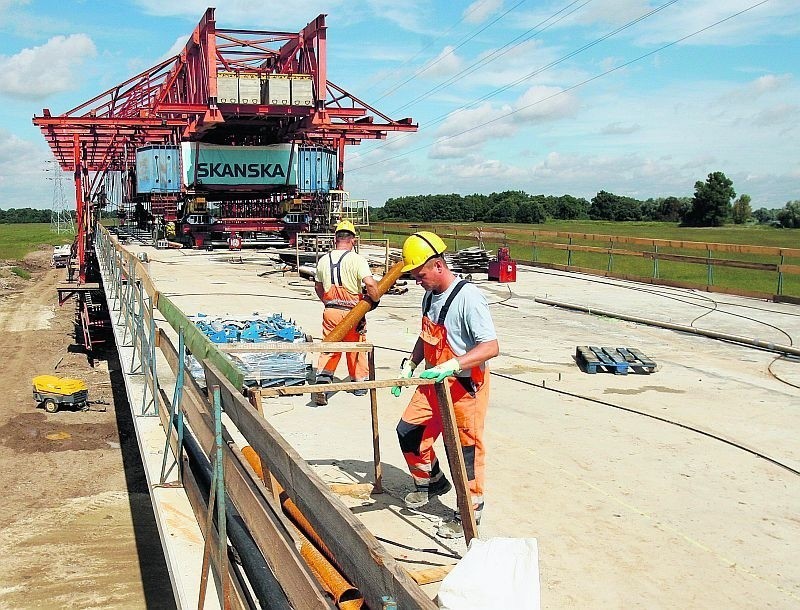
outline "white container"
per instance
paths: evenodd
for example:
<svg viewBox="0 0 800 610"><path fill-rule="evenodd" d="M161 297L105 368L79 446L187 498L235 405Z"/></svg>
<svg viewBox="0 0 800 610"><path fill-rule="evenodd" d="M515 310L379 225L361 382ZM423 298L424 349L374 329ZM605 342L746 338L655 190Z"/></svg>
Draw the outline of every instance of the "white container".
<svg viewBox="0 0 800 610"><path fill-rule="evenodd" d="M261 78L258 73L240 72L238 81L239 89L239 103L244 104L261 104Z"/></svg>
<svg viewBox="0 0 800 610"><path fill-rule="evenodd" d="M313 92L312 79L310 75L291 75L290 80L291 106L313 106Z"/></svg>
<svg viewBox="0 0 800 610"><path fill-rule="evenodd" d="M239 87L237 74L232 72L221 71L217 73L217 97L218 103L239 103Z"/></svg>
<svg viewBox="0 0 800 610"><path fill-rule="evenodd" d="M280 74L270 74L267 78L267 82L268 104L273 105L290 105L290 84L288 75Z"/></svg>

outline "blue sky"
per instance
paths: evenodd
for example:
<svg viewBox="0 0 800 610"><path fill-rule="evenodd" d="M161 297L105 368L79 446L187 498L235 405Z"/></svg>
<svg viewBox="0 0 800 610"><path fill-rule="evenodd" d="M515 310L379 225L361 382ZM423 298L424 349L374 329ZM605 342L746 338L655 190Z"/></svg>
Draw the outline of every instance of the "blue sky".
<svg viewBox="0 0 800 610"><path fill-rule="evenodd" d="M328 13L328 79L394 118L410 116L421 126L416 134L391 134L387 140L347 148L346 187L354 198L367 198L372 206L405 194L493 192L517 188L533 194L570 194L591 198L599 189L641 198L692 194L694 182L720 170L733 179L736 192L751 194L753 207L781 207L789 200L800 199L800 82L800 4L795 0L772 0L676 44L660 49L749 7L759 0L485 0L465 1L311 0L281 1L231 0L217 3L217 27L297 31L320 13ZM48 176L49 149L30 119L44 108L61 114L181 49L208 4L193 0L74 1L0 0L0 207L51 207L54 187Z"/></svg>

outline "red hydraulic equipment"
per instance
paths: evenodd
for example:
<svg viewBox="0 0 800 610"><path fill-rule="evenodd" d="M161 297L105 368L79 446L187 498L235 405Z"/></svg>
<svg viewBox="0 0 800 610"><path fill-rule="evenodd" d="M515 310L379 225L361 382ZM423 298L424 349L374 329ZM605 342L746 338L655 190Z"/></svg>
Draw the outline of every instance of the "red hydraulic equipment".
<svg viewBox="0 0 800 610"><path fill-rule="evenodd" d="M344 189L345 147L369 139L383 139L392 131L416 131L417 125L409 118L394 121L327 79L326 27L324 15L320 15L297 33L216 28L214 8L208 8L180 53L60 115L52 115L48 108L34 118L62 169L74 174L77 219L75 287L100 281L93 255L93 236L100 209L108 200L114 183L122 190L122 201L132 201L137 148L149 145L176 145L189 141L238 146L290 143L324 147L337 153L336 189ZM241 83L246 78L263 83L287 79L310 90L308 100L296 105L285 99L264 99L262 95L220 99L219 79L233 76ZM152 196L152 210L174 206L177 196ZM82 299L80 289L70 292Z"/></svg>
<svg viewBox="0 0 800 610"><path fill-rule="evenodd" d="M509 248L505 247L499 247L496 260L489 262L488 269L488 279L498 281L502 283L510 283L516 281L516 262L510 258Z"/></svg>

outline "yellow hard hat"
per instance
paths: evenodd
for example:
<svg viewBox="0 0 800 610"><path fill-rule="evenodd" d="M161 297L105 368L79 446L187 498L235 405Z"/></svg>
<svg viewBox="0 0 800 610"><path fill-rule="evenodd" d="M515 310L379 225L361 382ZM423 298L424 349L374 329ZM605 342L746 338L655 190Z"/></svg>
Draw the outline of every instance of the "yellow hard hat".
<svg viewBox="0 0 800 610"><path fill-rule="evenodd" d="M338 222L335 228L335 233L342 231L346 231L352 233L355 237L356 233L357 235L355 227L351 221L346 219L343 219Z"/></svg>
<svg viewBox="0 0 800 610"><path fill-rule="evenodd" d="M402 250L404 263L403 272L407 272L423 265L429 259L434 256L440 255L445 252L447 246L439 236L429 231L420 231L408 237L404 243Z"/></svg>

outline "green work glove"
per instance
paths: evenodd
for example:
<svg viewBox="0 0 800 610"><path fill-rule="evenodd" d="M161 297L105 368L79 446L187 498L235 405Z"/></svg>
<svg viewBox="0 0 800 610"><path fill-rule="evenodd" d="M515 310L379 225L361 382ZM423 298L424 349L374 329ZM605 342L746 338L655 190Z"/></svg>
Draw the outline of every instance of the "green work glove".
<svg viewBox="0 0 800 610"><path fill-rule="evenodd" d="M426 370L421 373L420 377L424 379L433 379L438 382L442 381L446 378L456 374L462 370L457 358L453 358L432 368Z"/></svg>
<svg viewBox="0 0 800 610"><path fill-rule="evenodd" d="M415 369L417 364L413 362L410 358L404 358L401 363L401 370L400 377L406 379L411 378ZM402 390L402 386L393 386L391 389L391 393L396 397L400 396Z"/></svg>

